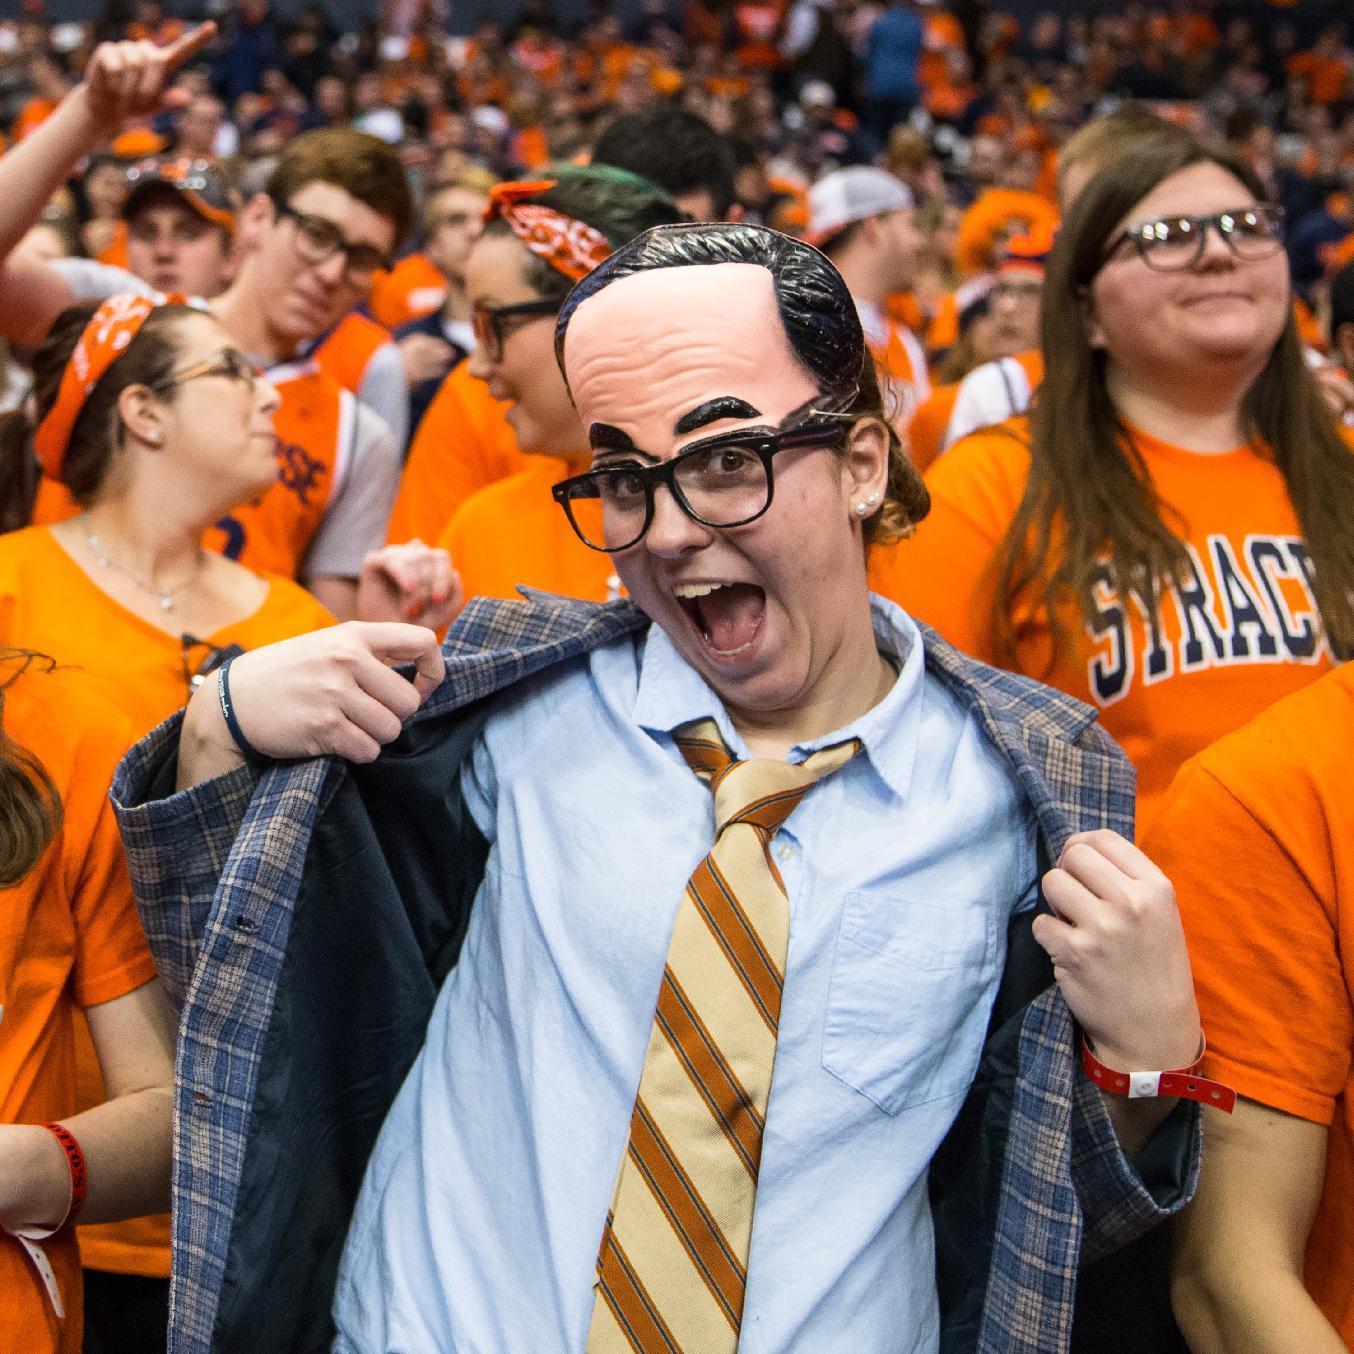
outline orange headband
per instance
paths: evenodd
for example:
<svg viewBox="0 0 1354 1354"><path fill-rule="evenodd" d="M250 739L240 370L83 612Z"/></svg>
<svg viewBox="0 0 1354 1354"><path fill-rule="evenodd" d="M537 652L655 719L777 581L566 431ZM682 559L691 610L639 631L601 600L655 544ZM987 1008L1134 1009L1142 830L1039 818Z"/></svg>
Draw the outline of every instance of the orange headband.
<svg viewBox="0 0 1354 1354"><path fill-rule="evenodd" d="M105 373L134 339L147 318L160 304L184 304L184 297L175 294L156 301L144 296L125 294L111 297L103 302L84 329L64 370L55 401L35 431L34 450L44 475L55 481L59 479L70 437L86 400Z"/></svg>
<svg viewBox="0 0 1354 1354"><path fill-rule="evenodd" d="M486 223L500 217L529 250L543 259L554 269L575 282L587 275L614 251L604 235L587 224L546 207L522 201L557 186L554 180L502 182L491 189L484 219Z"/></svg>

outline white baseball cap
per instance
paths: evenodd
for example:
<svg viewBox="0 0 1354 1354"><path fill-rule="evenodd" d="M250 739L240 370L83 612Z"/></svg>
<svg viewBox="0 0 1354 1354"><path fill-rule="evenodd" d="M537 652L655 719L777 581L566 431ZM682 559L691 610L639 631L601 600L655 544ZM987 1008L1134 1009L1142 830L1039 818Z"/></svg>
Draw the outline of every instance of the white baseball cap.
<svg viewBox="0 0 1354 1354"><path fill-rule="evenodd" d="M869 166L852 166L828 173L811 187L808 194L809 221L806 239L818 246L855 222L913 206L914 198L907 186L887 171Z"/></svg>

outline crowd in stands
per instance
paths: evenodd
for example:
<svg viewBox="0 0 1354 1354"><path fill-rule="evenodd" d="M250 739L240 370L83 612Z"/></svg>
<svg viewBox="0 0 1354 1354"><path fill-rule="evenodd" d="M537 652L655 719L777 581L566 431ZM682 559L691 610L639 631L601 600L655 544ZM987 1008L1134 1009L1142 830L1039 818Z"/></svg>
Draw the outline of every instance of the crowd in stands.
<svg viewBox="0 0 1354 1354"><path fill-rule="evenodd" d="M103 793L119 756L207 688L233 721L221 672L236 656L348 622L410 622L444 634L472 598L516 598L523 587L604 604L627 594L598 515L598 426L584 427L557 357L556 322L574 284L644 231L685 221L763 225L820 249L851 292L870 359L844 410L878 412L907 470L862 506L871 588L970 656L1051 685L1091 706L1137 770L1139 841L1177 883L1215 1075L1243 1096L1178 1236L1173 1282L1161 1236L1134 1258L1133 1279L1088 1271L1074 1349L1320 1351L1354 1340L1354 981L1348 956L1354 838L1337 750L1354 744L1348 657L1354 648L1354 25L1343 4L1216 0L1044 7L977 0L655 0L623 18L601 2L567 28L544 0L455 34L437 2L385 4L379 21L340 33L320 3L275 14L267 0L227 0L203 26L156 0L110 0L98 20L53 23L34 0L0 29L0 810L15 820L0 854L0 945L0 1124L32 1130L0 1141L0 1353L162 1348L171 1258L167 1197L173 1016L157 980ZM342 745L318 731L313 749L368 760L382 739L351 710ZM1233 877L1232 860L1295 905L1277 924ZM77 1248L73 1219L85 1197L58 1120L92 1179ZM37 1014L21 1011L20 983L44 994ZM7 1187L7 1162L40 1185ZM1293 1164L1251 1191L1275 1156Z"/></svg>

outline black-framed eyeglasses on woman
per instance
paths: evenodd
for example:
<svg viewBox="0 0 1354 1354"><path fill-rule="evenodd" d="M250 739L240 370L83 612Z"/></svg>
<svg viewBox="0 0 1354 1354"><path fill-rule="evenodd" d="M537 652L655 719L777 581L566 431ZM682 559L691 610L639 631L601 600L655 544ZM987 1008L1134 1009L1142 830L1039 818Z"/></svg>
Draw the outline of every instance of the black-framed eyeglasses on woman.
<svg viewBox="0 0 1354 1354"><path fill-rule="evenodd" d="M514 330L532 319L557 314L562 303L558 299L539 298L533 300L493 307L476 304L471 307L471 323L476 343L490 360L497 362L502 358L504 341Z"/></svg>
<svg viewBox="0 0 1354 1354"><path fill-rule="evenodd" d="M1166 217L1129 226L1113 238L1103 251L1106 261L1126 243L1131 243L1147 266L1160 271L1184 270L1194 266L1202 256L1208 231L1214 229L1240 260L1249 261L1273 255L1283 247L1284 209L1276 204L1260 203L1207 215Z"/></svg>
<svg viewBox="0 0 1354 1354"><path fill-rule="evenodd" d="M776 428L737 429L693 442L670 460L648 465L626 460L607 464L561 481L552 490L579 538L592 549L613 554L634 547L644 536L653 520L655 491L665 484L682 511L701 524L722 529L746 525L761 517L772 504L775 484L773 462L778 453L794 448L837 446L844 440L852 415L819 406L836 402L849 405L856 395L834 402L821 393L791 412Z"/></svg>

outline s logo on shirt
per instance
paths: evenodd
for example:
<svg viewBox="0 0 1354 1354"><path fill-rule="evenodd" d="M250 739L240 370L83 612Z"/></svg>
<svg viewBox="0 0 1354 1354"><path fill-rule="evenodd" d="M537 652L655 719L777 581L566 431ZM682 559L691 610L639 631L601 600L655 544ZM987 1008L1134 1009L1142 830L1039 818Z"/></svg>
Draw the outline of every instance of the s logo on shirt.
<svg viewBox="0 0 1354 1354"><path fill-rule="evenodd" d="M293 493L303 505L310 506L309 492L318 488L328 469L323 461L310 455L302 446L294 443L281 443L278 450L279 480L283 487Z"/></svg>

